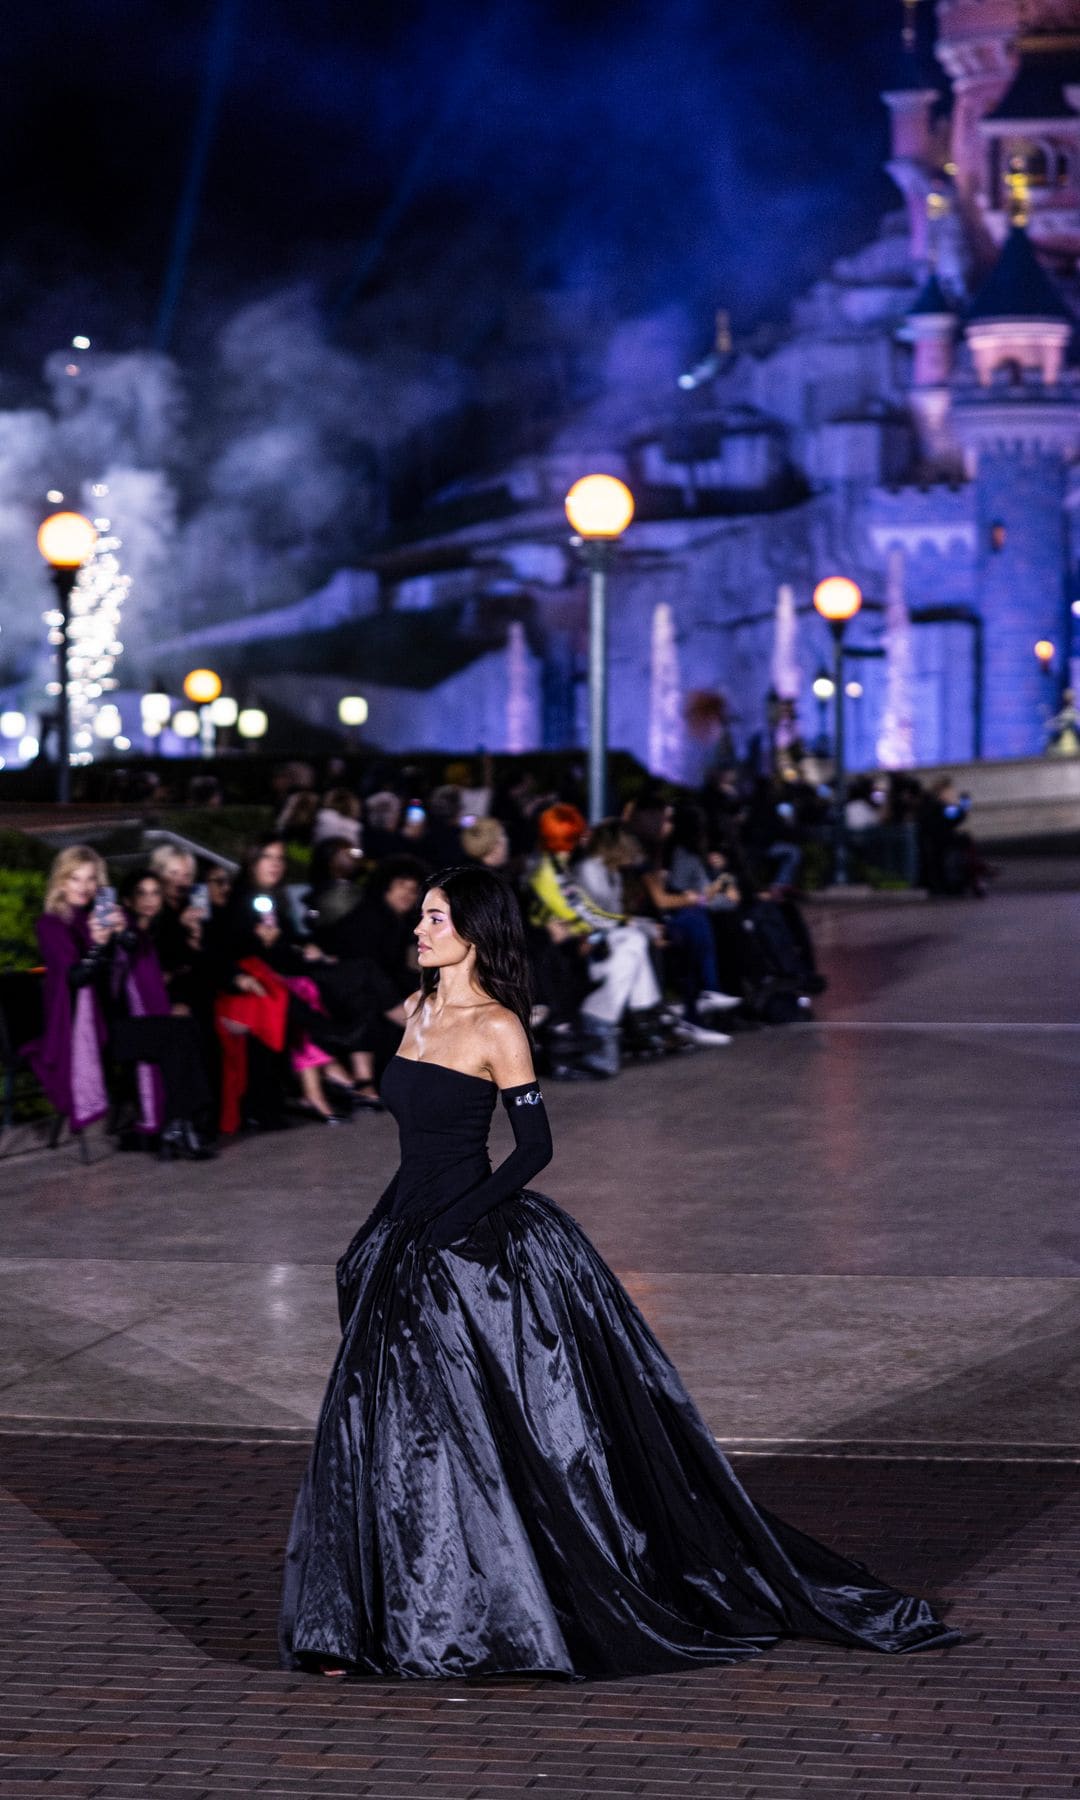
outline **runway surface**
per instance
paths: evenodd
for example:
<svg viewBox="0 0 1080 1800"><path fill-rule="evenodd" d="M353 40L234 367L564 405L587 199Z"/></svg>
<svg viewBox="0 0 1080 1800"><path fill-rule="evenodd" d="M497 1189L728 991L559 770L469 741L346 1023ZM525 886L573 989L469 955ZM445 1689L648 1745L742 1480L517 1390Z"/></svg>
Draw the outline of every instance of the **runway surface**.
<svg viewBox="0 0 1080 1800"><path fill-rule="evenodd" d="M970 1640L947 1653L891 1661L792 1642L750 1666L647 1681L574 1686L334 1684L275 1671L273 1630L281 1536L335 1339L332 1263L395 1164L395 1130L387 1118L242 1142L211 1165L159 1167L98 1149L88 1170L70 1147L0 1158L0 1791L13 1797L379 1796L381 1800L500 1800L509 1795L885 1800L914 1795L1035 1800L1080 1792L1080 1643L1075 1624L1075 1572L1080 1556L1080 1239L1077 1192L1080 1055L1080 895L1013 888L988 902L833 909L814 915L832 984L813 1024L741 1036L730 1049L627 1072L610 1085L548 1088L558 1154L542 1185L583 1222L671 1350L747 1485L763 1502L906 1586L943 1597Z"/></svg>

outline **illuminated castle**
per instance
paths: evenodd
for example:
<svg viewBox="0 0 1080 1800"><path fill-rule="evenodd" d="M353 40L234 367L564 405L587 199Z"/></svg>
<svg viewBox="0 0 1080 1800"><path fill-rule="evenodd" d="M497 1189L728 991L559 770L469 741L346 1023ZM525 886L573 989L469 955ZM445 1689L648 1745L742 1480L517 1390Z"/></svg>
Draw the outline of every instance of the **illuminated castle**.
<svg viewBox="0 0 1080 1800"><path fill-rule="evenodd" d="M582 569L569 546L561 501L572 480L592 466L624 476L637 495L638 516L620 551L612 592L611 740L673 774L695 775L708 748L688 727L717 692L728 698L742 742L763 729L776 691L796 699L805 736L819 724L809 686L829 647L810 605L814 582L832 572L855 577L867 603L850 633L855 694L847 701L851 759L860 766L1037 754L1069 673L1074 617L1080 484L1080 384L1070 359L1080 288L1080 0L938 0L936 65L929 74L916 41L916 0L907 0L901 69L883 97L891 118L890 173L904 202L863 250L842 259L793 306L788 325L740 348L721 330L716 349L672 388L664 416L606 436L571 422L550 448L437 496L412 535L375 556L363 638L371 736L389 748L560 745L584 740L585 601ZM335 693L334 660L312 665L297 644L299 675L280 678L290 706L325 718ZM425 655L400 654L409 615ZM1036 640L1054 645L1048 671L1034 656ZM787 622L779 661L777 613Z"/></svg>

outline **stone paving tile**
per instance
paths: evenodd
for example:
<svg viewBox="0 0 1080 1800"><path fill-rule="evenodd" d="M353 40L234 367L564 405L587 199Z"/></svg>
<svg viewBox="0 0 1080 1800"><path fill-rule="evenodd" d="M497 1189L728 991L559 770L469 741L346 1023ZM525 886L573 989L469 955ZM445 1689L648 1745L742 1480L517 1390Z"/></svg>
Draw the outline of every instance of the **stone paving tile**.
<svg viewBox="0 0 1080 1800"><path fill-rule="evenodd" d="M1080 1468L1060 1464L745 1458L739 1470L761 1502L911 1588L943 1596L971 1639L947 1653L888 1660L792 1641L752 1664L619 1683L326 1684L276 1670L273 1633L281 1546L304 1453L296 1444L27 1437L0 1442L0 1558L9 1576L0 1586L0 1792L5 1800L216 1800L243 1795L362 1800L534 1800L735 1800L1051 1800L1080 1793L1080 1641L1072 1615L1080 1540Z"/></svg>

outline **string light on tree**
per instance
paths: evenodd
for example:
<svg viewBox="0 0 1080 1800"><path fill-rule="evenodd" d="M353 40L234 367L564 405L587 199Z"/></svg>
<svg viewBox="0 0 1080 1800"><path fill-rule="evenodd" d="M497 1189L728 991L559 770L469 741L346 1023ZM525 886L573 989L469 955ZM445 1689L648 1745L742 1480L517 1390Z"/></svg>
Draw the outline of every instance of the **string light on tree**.
<svg viewBox="0 0 1080 1800"><path fill-rule="evenodd" d="M81 743L73 760L92 761L94 721L103 695L117 686L113 671L124 644L119 637L123 607L131 587L130 577L123 572L120 560L121 539L112 531L110 520L95 520L99 533L91 559L80 569L71 597L68 636L68 693L72 727L76 740L81 740L84 732L90 732L89 744ZM46 623L52 625L52 614L46 614Z"/></svg>

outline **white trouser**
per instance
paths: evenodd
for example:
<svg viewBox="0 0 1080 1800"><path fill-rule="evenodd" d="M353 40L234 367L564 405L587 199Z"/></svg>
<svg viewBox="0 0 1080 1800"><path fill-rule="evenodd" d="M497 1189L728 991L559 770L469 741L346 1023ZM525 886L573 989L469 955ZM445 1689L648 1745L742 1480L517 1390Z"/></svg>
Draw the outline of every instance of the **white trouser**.
<svg viewBox="0 0 1080 1800"><path fill-rule="evenodd" d="M661 994L649 955L649 941L644 932L631 925L618 925L604 933L609 952L607 959L592 965L592 976L601 978L601 984L589 993L582 1008L583 1013L609 1024L617 1024L626 1009L641 1010L659 1005Z"/></svg>

